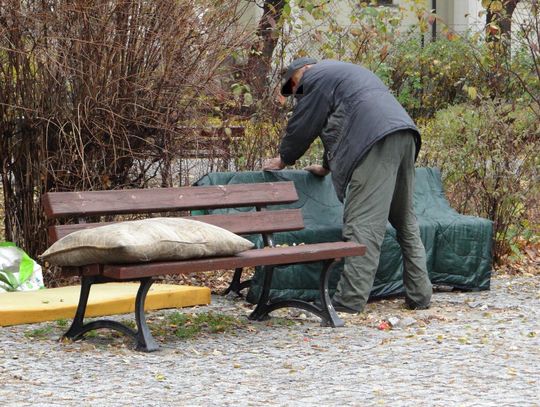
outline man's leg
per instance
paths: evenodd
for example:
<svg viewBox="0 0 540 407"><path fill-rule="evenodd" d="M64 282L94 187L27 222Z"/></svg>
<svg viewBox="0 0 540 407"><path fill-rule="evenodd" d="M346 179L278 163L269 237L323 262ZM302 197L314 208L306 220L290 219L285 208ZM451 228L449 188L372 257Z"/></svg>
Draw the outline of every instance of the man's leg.
<svg viewBox="0 0 540 407"><path fill-rule="evenodd" d="M396 230L398 242L401 248L404 267L403 276L407 305L412 308L428 308L432 293L432 286L427 271L425 249L421 240L417 220L413 208L413 202L415 171L414 164L415 147L413 135L411 135L405 137L404 155L397 173L396 185L390 209L389 220Z"/></svg>
<svg viewBox="0 0 540 407"><path fill-rule="evenodd" d="M390 135L374 145L354 171L347 190L344 211L344 224L343 235L345 240L357 242L366 245L366 255L346 258L344 267L333 301L357 311L362 311L369 297L379 262L381 245L384 238L391 203L395 188L396 177L402 154L399 147L401 137Z"/></svg>

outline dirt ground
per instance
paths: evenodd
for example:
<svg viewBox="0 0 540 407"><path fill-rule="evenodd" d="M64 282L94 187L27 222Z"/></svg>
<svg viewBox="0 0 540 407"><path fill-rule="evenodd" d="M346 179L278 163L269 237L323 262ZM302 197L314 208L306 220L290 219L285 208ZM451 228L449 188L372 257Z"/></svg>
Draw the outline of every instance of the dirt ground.
<svg viewBox="0 0 540 407"><path fill-rule="evenodd" d="M149 324L162 350L148 354L132 351L132 342L121 335L108 335L106 330L77 342L57 341L69 322L63 321L0 328L0 399L5 406L68 406L77 405L100 406L146 405L161 406L252 406L265 405L288 406L489 406L538 406L540 383L540 281L539 277L503 274L493 276L491 290L479 292L435 292L431 309L413 312L403 308L403 298L371 302L364 313L357 316L342 314L347 326L335 329L319 326L318 319L302 312L281 310L267 322L252 322L244 318L253 308L242 300L213 296L212 305L178 310L162 310L149 313ZM174 334L179 324L170 317L176 314L189 315L209 313L228 316L242 321L226 332L212 333L206 331L187 339ZM129 315L110 317L124 321Z"/></svg>

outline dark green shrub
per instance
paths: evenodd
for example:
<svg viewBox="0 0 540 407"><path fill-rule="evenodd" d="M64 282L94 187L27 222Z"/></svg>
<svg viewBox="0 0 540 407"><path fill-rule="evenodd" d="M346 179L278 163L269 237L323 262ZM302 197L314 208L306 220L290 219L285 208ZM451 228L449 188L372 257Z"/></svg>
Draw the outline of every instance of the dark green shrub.
<svg viewBox="0 0 540 407"><path fill-rule="evenodd" d="M486 217L494 222L495 239L494 252L495 260L498 261L509 252L515 240L525 228L539 229L533 217L532 209L538 201L540 189L540 158L538 154L540 150L540 122L530 107L494 101L485 101L479 105L467 104L456 105L440 111L423 128L424 147L418 165L429 165L441 168L450 201L459 212Z"/></svg>
<svg viewBox="0 0 540 407"><path fill-rule="evenodd" d="M390 67L389 85L399 100L413 118L418 119L432 116L437 111L457 103L467 101L469 96L467 92L468 87L481 87L482 75L480 75L481 68L475 56L471 42L463 38L458 38L453 40L441 39L423 46L417 38L412 38L398 45L392 52L387 62Z"/></svg>

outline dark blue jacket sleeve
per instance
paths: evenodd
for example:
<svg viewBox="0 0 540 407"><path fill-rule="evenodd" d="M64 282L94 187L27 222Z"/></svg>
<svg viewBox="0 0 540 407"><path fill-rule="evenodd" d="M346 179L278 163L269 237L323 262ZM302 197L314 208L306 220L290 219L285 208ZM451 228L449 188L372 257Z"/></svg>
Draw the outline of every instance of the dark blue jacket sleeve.
<svg viewBox="0 0 540 407"><path fill-rule="evenodd" d="M319 89L315 88L300 97L289 120L284 137L282 139L279 150L280 155L283 162L288 165L294 164L307 150L311 144L320 134L326 123L330 110L330 105L328 96Z"/></svg>

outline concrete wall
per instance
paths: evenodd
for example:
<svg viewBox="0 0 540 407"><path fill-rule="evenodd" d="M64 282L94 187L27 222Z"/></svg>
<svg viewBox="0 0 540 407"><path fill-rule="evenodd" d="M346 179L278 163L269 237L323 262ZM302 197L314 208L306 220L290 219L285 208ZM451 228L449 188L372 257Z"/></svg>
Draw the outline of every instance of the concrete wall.
<svg viewBox="0 0 540 407"><path fill-rule="evenodd" d="M483 31L486 19L485 11L481 4L481 0L437 0L437 13L448 25L450 29L458 33L462 33L467 31L476 32ZM516 25L530 16L530 5L524 0L522 0L518 5L513 15L513 24Z"/></svg>
<svg viewBox="0 0 540 407"><path fill-rule="evenodd" d="M436 0L436 13L443 22L453 31L459 33L463 33L467 31L475 32L479 32L483 31L486 19L484 10L481 4L481 0ZM336 13L338 20L343 22L343 24L349 24L349 0L333 0L331 4L331 10ZM248 12L242 19L242 22L249 24L255 27L262 13L262 9L251 1L244 0L250 4ZM530 12L526 0L522 0L519 4L514 14L514 24L515 26L528 17ZM403 22L403 28L417 24L417 18L415 14L411 12L407 12ZM408 9L411 3L406 0L394 0L394 5L404 7ZM424 4L427 10L431 10L433 6L433 0L424 0ZM299 11L294 9L294 0L290 0L293 7L293 15ZM437 31L440 32L444 24L437 24Z"/></svg>
<svg viewBox="0 0 540 407"><path fill-rule="evenodd" d="M482 30L485 23L485 15L479 17L479 13L483 10L480 0L453 0L447 2L448 22L450 28L454 31L460 33L468 31L472 31L474 32Z"/></svg>

